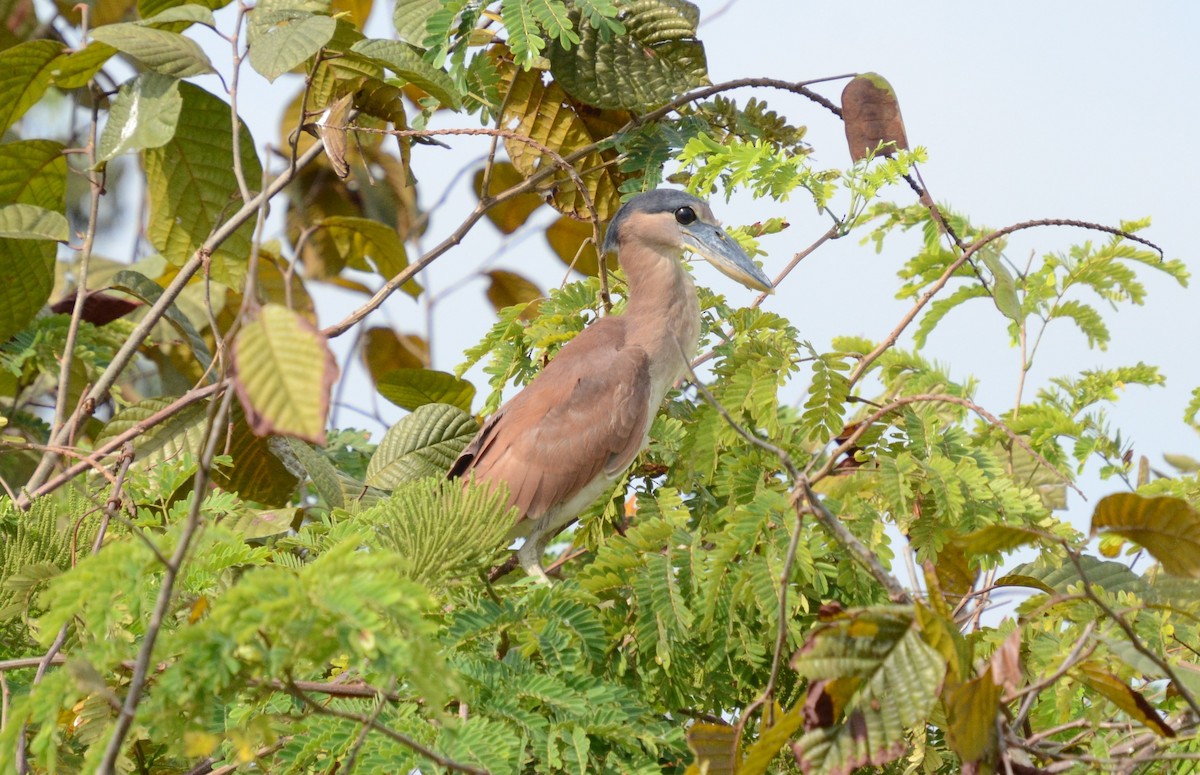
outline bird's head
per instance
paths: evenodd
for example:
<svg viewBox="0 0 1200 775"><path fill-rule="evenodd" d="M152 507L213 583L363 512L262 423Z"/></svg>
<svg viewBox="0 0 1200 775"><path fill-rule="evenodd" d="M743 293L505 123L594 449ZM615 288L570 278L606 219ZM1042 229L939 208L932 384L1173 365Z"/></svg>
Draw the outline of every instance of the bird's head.
<svg viewBox="0 0 1200 775"><path fill-rule="evenodd" d="M724 274L749 288L766 292L773 291L771 282L734 239L725 232L705 201L685 192L669 189L658 189L634 196L621 207L611 222L603 246L605 252L636 247L673 251L691 251L703 257Z"/></svg>

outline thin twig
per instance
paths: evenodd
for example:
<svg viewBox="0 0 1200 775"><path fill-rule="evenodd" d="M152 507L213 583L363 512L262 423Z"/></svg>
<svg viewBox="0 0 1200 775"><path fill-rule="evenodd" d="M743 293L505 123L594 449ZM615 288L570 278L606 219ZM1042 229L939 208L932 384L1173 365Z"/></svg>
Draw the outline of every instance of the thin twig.
<svg viewBox="0 0 1200 775"><path fill-rule="evenodd" d="M66 404L68 399L72 364L79 329L81 325L88 292L88 282L90 262L98 226L98 216L100 200L104 192L105 170L97 170L97 139L100 99L93 91L92 98L92 112L85 152L88 170L87 175L89 183L89 209L85 235L79 254L75 298L62 355L52 428L52 433L60 433L66 422ZM48 449L39 461L36 471L49 471L59 458L52 449Z"/></svg>
<svg viewBox="0 0 1200 775"><path fill-rule="evenodd" d="M135 356L142 343L198 270L204 265L215 250L247 221L258 214L263 203L269 201L293 179L298 171L316 159L324 149L319 139L297 159L297 163L282 172L259 194L243 204L241 208L215 229L204 242L184 264L156 302L148 309L145 316L134 329L73 414L52 440L52 445L60 445L90 416ZM40 468L29 480L17 503L20 508L28 508L30 501L28 492L36 491L46 480L49 470L47 465L44 470Z"/></svg>
<svg viewBox="0 0 1200 775"><path fill-rule="evenodd" d="M1006 705L1018 699L1024 698L1018 713L1011 726L1015 731L1021 728L1039 693L1046 688L1053 685L1077 663L1087 658L1096 648L1096 643L1088 643L1095 628L1095 622L1089 622L1057 669L1050 675L1003 699L1002 703Z"/></svg>
<svg viewBox="0 0 1200 775"><path fill-rule="evenodd" d="M215 383L190 391L167 406L129 428L120 434L109 439L90 454L84 457L83 461L71 466L33 491L28 493L27 497L34 498L45 495L59 488L90 468L102 468L100 460L123 446L125 442L135 439L150 429L174 417L182 409L221 391L227 386L223 383Z"/></svg>
<svg viewBox="0 0 1200 775"><path fill-rule="evenodd" d="M820 481L831 473L836 466L839 457L854 447L859 438L869 430L873 424L897 409L910 404L925 402L955 404L967 408L995 427L1001 428L1012 441L1020 446L1038 462L1086 500L1083 492L1048 461L1031 447L1025 439L1014 432L1000 419L968 399L946 394L918 394L898 398L874 412L858 424L854 431L836 448L830 453L822 467L814 473L809 473L810 480L815 483ZM816 463L815 458L810 468Z"/></svg>
<svg viewBox="0 0 1200 775"><path fill-rule="evenodd" d="M91 549L91 554L95 555L100 551L110 519L119 511L122 498L122 491L127 474L134 458L133 445L127 443L124 448L118 472L116 476L112 494L106 504L101 523ZM50 647L38 662L36 672L32 682L35 687L41 683L50 664L54 661L66 639L73 619L68 619L61 627ZM22 775L30 771L25 748L25 723L18 735L17 764L18 772Z"/></svg>
<svg viewBox="0 0 1200 775"><path fill-rule="evenodd" d="M1062 540L1060 544L1066 551L1069 559L1083 582L1083 592L1088 598L1119 626L1135 649L1154 663L1172 682L1195 716L1200 717L1200 705L1192 693L1180 679L1170 664L1151 649L1144 645L1131 624L1115 611L1096 594L1076 553L1066 542Z"/></svg>
<svg viewBox="0 0 1200 775"><path fill-rule="evenodd" d="M194 479L192 501L177 545L165 569L162 583L135 662L125 698L99 767L99 772L112 772L133 722L136 710L142 699L142 692L159 632L166 617L173 595L175 581L181 571L192 540L201 526L201 508L218 442L223 438L220 430L226 422L234 392L227 391L222 400L211 405L206 431L205 442Z"/></svg>
<svg viewBox="0 0 1200 775"><path fill-rule="evenodd" d="M426 747L414 739L383 724L366 715L344 711L319 704L306 695L294 682L289 681L288 693L314 711L318 713L356 722L382 734L419 754L435 764L450 770L471 775L490 775L488 770L455 761Z"/></svg>
<svg viewBox="0 0 1200 775"><path fill-rule="evenodd" d="M994 231L969 244L965 251L952 262L906 314L901 321L877 347L861 359L848 378L848 383L851 387L860 380L874 361L895 344L901 334L936 294L941 291L962 265L987 244L1017 231L1046 226L1069 226L1100 231L1122 237L1148 246L1163 256L1163 251L1155 244L1126 231L1094 223L1068 219L1037 219L1014 224Z"/></svg>

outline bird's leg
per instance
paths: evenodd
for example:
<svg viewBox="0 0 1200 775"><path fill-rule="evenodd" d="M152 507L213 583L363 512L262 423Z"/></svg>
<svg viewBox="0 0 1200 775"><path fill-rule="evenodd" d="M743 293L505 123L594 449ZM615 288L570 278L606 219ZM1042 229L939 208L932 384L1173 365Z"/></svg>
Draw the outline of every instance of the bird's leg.
<svg viewBox="0 0 1200 775"><path fill-rule="evenodd" d="M548 536L531 534L517 551L517 557L519 565L529 576L538 581L547 584L551 583L549 578L541 564L541 560L544 555L545 546L548 540Z"/></svg>

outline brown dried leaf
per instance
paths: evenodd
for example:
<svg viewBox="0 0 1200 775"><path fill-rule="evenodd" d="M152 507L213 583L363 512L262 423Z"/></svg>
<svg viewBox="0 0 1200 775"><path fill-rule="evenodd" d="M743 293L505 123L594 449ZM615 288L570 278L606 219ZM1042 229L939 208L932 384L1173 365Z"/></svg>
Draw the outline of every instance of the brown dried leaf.
<svg viewBox="0 0 1200 775"><path fill-rule="evenodd" d="M909 148L897 98L894 89L881 75L869 73L855 77L845 88L841 96L844 126L851 157L855 162L871 158L879 144L892 144L881 151L881 155L889 156L897 149Z"/></svg>

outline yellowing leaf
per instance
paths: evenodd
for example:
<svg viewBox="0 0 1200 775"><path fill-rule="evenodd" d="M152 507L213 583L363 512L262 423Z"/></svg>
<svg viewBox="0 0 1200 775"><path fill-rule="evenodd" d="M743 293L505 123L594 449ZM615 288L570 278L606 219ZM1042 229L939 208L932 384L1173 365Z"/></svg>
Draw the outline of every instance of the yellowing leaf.
<svg viewBox="0 0 1200 775"><path fill-rule="evenodd" d="M947 741L963 762L976 762L985 758L996 746L996 717L999 709L1000 689L994 682L990 665L981 676L961 684L946 693Z"/></svg>
<svg viewBox="0 0 1200 775"><path fill-rule="evenodd" d="M599 111L574 104L557 83L545 84L540 70L523 71L509 64L504 73L509 89L504 105L503 121L519 136L526 136L556 152L561 157L609 137L628 121L629 114ZM593 216L574 178L533 145L514 139L505 139L505 148L516 169L526 178L550 166L555 170L542 186L551 192L550 204L563 213L590 220ZM625 178L614 163L617 155L613 149L591 151L573 163L601 221L610 220L620 205L619 185Z"/></svg>
<svg viewBox="0 0 1200 775"><path fill-rule="evenodd" d="M50 83L53 75L53 65L64 49L62 44L51 40L35 40L19 44L0 53L0 135L24 115L26 111L41 99Z"/></svg>
<svg viewBox="0 0 1200 775"><path fill-rule="evenodd" d="M799 703L789 711L775 717L775 723L763 730L752 746L747 750L745 758L737 770L737 775L765 775L771 762L775 759L789 739L800 727L804 720L804 705Z"/></svg>
<svg viewBox="0 0 1200 775"><path fill-rule="evenodd" d="M1200 579L1200 515L1183 499L1172 497L1144 497L1129 492L1106 496L1097 505L1092 518L1092 534L1118 535L1143 547L1171 574Z"/></svg>
<svg viewBox="0 0 1200 775"><path fill-rule="evenodd" d="M201 731L186 731L184 735L184 756L200 758L209 756L221 742L221 737L210 733Z"/></svg>
<svg viewBox="0 0 1200 775"><path fill-rule="evenodd" d="M332 216L322 220L318 225L331 239L329 244L336 250L338 260L351 267L365 271L375 271L385 278L392 278L408 267L407 253L395 230L382 223L365 218L346 216ZM400 288L413 297L420 295L421 288L415 281L409 280Z"/></svg>
<svg viewBox="0 0 1200 775"><path fill-rule="evenodd" d="M430 364L428 344L422 337L409 334L400 334L389 328L375 327L367 330L363 344L362 357L373 380L377 382L387 372L400 368L417 369L426 368Z"/></svg>
<svg viewBox="0 0 1200 775"><path fill-rule="evenodd" d="M688 728L686 735L687 744L695 756L695 762L688 767L687 775L703 773L707 775L735 775L738 771L737 767L739 756L736 746L737 730L731 725L697 721Z"/></svg>
<svg viewBox="0 0 1200 775"><path fill-rule="evenodd" d="M528 192L516 196L494 205L486 211L486 215L503 234L511 234L527 221L529 215L543 204L541 197L534 193ZM497 162L493 165L487 195L494 196L522 182L525 178L510 162ZM473 187L478 198L483 199L482 187L485 170L481 168L473 176Z"/></svg>
<svg viewBox="0 0 1200 775"><path fill-rule="evenodd" d="M258 318L240 330L234 344L235 384L250 425L257 435L277 434L297 437L323 445L331 387L337 373L336 364L323 336L305 319L282 305L267 304L262 310Z"/></svg>
<svg viewBox="0 0 1200 775"><path fill-rule="evenodd" d="M1175 737L1176 733L1162 718L1158 711L1140 694L1124 681L1108 672L1094 662L1078 665L1072 672L1087 686L1103 696L1135 720L1148 727L1161 737Z"/></svg>
<svg viewBox="0 0 1200 775"><path fill-rule="evenodd" d="M592 242L593 230L590 223L567 216L562 216L547 228L545 235L548 243L554 252L564 264L585 275L594 277L598 275L599 265L597 246ZM610 272L616 269L618 265L615 257L606 257L606 266ZM605 231L601 230L602 239Z"/></svg>
<svg viewBox="0 0 1200 775"><path fill-rule="evenodd" d="M519 317L523 320L530 320L536 317L540 299L543 295L536 285L518 274L502 270L494 270L486 273L491 281L486 292L487 297L497 312L505 308L519 304L528 304Z"/></svg>

